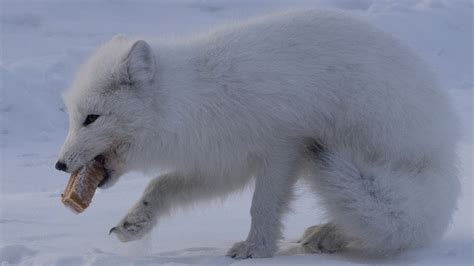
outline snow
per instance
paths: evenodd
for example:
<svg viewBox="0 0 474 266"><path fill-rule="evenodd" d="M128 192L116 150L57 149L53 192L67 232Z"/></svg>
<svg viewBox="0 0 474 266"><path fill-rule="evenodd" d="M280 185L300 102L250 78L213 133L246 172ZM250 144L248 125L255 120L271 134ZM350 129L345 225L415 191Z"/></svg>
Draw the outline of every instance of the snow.
<svg viewBox="0 0 474 266"><path fill-rule="evenodd" d="M89 1L22 1L6 0L0 2L0 54L0 88L0 265L19 264L28 265L153 265L212 264L216 265L245 264L331 264L391 263L408 264L472 265L474 258L474 205L472 119L473 91L473 20L474 2L467 0L378 0L252 1L248 0L170 1L133 1L111 0ZM451 227L443 240L427 248L407 252L390 259L366 259L347 254L327 254L279 255L269 259L237 261L223 256L229 247L246 236L250 221L249 212L252 188L230 196L225 201L199 205L191 209L180 211L161 221L152 233L141 241L124 244L107 235L109 228L115 225L138 198L149 179L136 174L125 175L118 184L109 190L98 191L90 207L82 215L74 215L60 203L60 194L66 185L68 176L53 169L57 154L67 132L67 118L62 101L61 94L68 86L77 68L94 48L118 33L139 36L166 36L172 38L206 30L221 23L288 8L305 8L318 6L342 9L359 15L401 39L415 50L431 64L455 102L464 124L465 135L459 148L462 172L463 194ZM297 239L307 227L325 221L323 211L317 207L317 199L301 185L298 191L299 196L286 220L285 244Z"/></svg>

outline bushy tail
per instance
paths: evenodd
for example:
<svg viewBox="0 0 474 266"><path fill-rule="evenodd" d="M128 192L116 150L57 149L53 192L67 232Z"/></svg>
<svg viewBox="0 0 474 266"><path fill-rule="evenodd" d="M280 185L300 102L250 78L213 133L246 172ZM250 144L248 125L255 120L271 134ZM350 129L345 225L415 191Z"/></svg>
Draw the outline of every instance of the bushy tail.
<svg viewBox="0 0 474 266"><path fill-rule="evenodd" d="M448 225L455 207L459 190L459 182L456 176L456 170L450 162L439 162L423 160L404 163L369 162L349 152L327 153L314 162L313 175L311 179L332 221L346 238L350 239L349 248L370 255L389 255L405 249L420 247L442 236Z"/></svg>

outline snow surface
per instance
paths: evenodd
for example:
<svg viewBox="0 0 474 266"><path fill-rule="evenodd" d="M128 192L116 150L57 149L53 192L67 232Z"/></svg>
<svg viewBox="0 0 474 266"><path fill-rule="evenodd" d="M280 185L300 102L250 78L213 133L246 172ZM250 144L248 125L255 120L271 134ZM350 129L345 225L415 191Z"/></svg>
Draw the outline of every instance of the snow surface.
<svg viewBox="0 0 474 266"><path fill-rule="evenodd" d="M472 23L474 3L468 0L394 0L236 1L126 1L116 0L84 1L0 1L1 53L0 70L1 76L0 119L0 265L20 264L25 265L105 265L208 264L219 265L242 264L337 264L394 263L407 264L472 265L474 261L474 209L472 116L473 94L473 32ZM139 197L149 178L133 174L123 177L115 187L105 191L98 191L91 206L82 215L75 215L60 203L60 194L66 185L68 176L53 169L57 154L67 132L67 116L64 111L61 94L68 86L76 69L92 50L117 33L139 36L158 36L177 37L205 30L222 23L286 8L306 8L319 6L341 9L358 14L401 39L431 63L455 101L464 123L465 136L459 148L462 161L463 195L451 227L443 240L428 248L407 252L393 258L376 260L356 257L348 254L321 254L284 256L280 255L273 258L237 261L223 256L232 243L246 237L250 221L249 215L251 188L228 197L225 201L199 205L192 209L180 211L161 221L152 234L141 241L124 244L108 236L108 229L116 224ZM286 217L285 242L296 240L308 226L324 222L324 215L312 193L299 186L299 199L293 204L294 211Z"/></svg>

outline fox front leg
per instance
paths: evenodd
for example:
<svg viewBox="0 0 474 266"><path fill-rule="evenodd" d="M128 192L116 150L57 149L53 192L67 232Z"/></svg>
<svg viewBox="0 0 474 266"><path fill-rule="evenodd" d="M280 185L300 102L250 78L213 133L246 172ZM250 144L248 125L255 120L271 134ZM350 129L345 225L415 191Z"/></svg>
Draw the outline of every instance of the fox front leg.
<svg viewBox="0 0 474 266"><path fill-rule="evenodd" d="M168 213L172 209L196 203L200 201L224 195L244 185L244 183L240 184L231 183L231 185L225 182L220 183L220 186L198 174L191 176L185 176L179 173L170 173L154 178L148 185L139 201L134 205L123 219L114 227L110 230L110 234L114 234L123 242L138 240L151 231L157 222L159 218ZM248 179L241 179L245 181Z"/></svg>
<svg viewBox="0 0 474 266"><path fill-rule="evenodd" d="M237 259L258 258L271 257L277 251L277 242L281 237L281 216L286 209L291 198L294 183L296 181L293 164L285 161L271 161L269 165L265 166L261 174L257 176L251 209L251 226L249 234L245 241L235 243L233 247L228 251L227 256Z"/></svg>

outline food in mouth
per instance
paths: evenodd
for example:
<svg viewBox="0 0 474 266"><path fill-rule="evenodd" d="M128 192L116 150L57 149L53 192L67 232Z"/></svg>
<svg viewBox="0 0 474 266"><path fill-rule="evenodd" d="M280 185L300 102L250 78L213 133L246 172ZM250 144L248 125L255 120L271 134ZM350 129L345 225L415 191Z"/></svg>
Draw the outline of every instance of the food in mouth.
<svg viewBox="0 0 474 266"><path fill-rule="evenodd" d="M103 165L103 160L93 160L92 162L86 165L71 175L65 190L63 194L61 194L62 199L62 203L75 213L78 214L84 211L88 207L91 202L96 190L108 177L107 171Z"/></svg>

